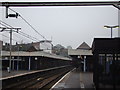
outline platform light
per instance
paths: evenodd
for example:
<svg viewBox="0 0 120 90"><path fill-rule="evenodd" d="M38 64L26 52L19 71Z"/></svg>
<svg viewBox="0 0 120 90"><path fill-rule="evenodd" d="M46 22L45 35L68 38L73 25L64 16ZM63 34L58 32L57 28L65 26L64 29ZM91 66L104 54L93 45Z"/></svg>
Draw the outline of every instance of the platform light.
<svg viewBox="0 0 120 90"><path fill-rule="evenodd" d="M39 58L35 57L35 61L36 60Z"/></svg>
<svg viewBox="0 0 120 90"><path fill-rule="evenodd" d="M110 28L111 30L111 39L112 37L112 32L113 28L119 28L119 25L113 26L109 26L105 25L104 27L106 28Z"/></svg>

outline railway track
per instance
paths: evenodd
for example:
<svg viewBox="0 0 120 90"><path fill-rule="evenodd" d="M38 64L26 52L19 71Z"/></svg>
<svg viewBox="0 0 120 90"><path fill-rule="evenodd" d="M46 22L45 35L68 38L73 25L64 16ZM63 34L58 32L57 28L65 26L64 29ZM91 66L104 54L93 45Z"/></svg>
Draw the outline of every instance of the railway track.
<svg viewBox="0 0 120 90"><path fill-rule="evenodd" d="M49 76L46 78L45 78L36 84L32 86L28 87L30 88L34 88L39 89L43 88L50 83L56 79L60 77L66 73L66 70L65 72L59 73L55 75L51 76ZM48 89L49 89L49 88L48 87Z"/></svg>
<svg viewBox="0 0 120 90"><path fill-rule="evenodd" d="M20 89L24 90L29 89L27 90L32 89L40 89L44 87L56 79L60 77L72 69L69 67L65 67L67 68L63 68L50 71L44 72L43 72L37 76L37 75L32 78L25 80L23 80L19 82L6 86L4 89L13 89L11 90L15 89L13 90Z"/></svg>

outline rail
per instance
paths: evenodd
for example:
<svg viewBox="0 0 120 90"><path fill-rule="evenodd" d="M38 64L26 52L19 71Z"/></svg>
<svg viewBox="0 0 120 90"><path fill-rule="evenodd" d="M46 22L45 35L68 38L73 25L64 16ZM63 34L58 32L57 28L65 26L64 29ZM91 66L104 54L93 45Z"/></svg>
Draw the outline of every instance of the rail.
<svg viewBox="0 0 120 90"><path fill-rule="evenodd" d="M54 77L55 75L67 70L68 70L72 67L68 66L64 66L60 67L50 68L48 69L40 70L33 72L26 73L21 75L21 74L17 76L2 79L3 90L5 88L19 88L17 87L21 88L24 88L33 86L37 83L45 82L43 81L46 80L46 79Z"/></svg>

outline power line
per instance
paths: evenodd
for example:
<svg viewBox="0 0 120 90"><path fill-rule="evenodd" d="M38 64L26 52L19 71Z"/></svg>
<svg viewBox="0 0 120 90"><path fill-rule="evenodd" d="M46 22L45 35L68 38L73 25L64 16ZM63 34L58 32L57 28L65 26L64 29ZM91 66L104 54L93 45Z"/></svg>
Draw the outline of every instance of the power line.
<svg viewBox="0 0 120 90"><path fill-rule="evenodd" d="M6 28L10 28L6 26L6 25L8 25L8 24L0 20L1 21L0 23L2 26L5 26ZM9 37L3 34L1 34L2 36L9 38ZM12 39L14 41L20 42L14 39ZM13 28L12 25L11 28ZM2 23L4 23L3 25ZM6 25L4 25L5 23ZM2 22L2 23L1 22ZM10 25L9 26L10 26Z"/></svg>
<svg viewBox="0 0 120 90"><path fill-rule="evenodd" d="M38 41L40 40L36 38L29 35L25 33L20 31L20 33L21 33L28 36L29 37L37 41Z"/></svg>
<svg viewBox="0 0 120 90"><path fill-rule="evenodd" d="M38 39L29 35L23 32L19 31L18 34L19 34L29 39L33 40L33 41L37 41ZM0 23L2 26L5 26L6 28L9 28L9 27L14 28L10 25L0 20L2 23ZM5 37L9 38L9 37L7 37L7 36L3 35ZM13 39L12 40L16 41L16 40ZM49 42L53 46L51 42ZM7 24L9 27L6 26ZM47 45L48 46L46 43L44 45ZM2 23L4 23L3 25ZM5 24L5 25L4 24ZM18 41L17 41L18 42Z"/></svg>
<svg viewBox="0 0 120 90"><path fill-rule="evenodd" d="M19 34L27 38L28 38L35 41L37 41L38 39L34 37L31 36L21 31L18 32ZM1 25L5 26L6 28L8 28L7 26L9 26L9 27L14 28L12 26L2 21L1 19L0 22L2 22L2 23L0 23ZM1 24L4 23L4 24ZM8 25L6 26L6 25ZM5 25L4 25L5 24ZM34 39L33 38L34 38Z"/></svg>
<svg viewBox="0 0 120 90"><path fill-rule="evenodd" d="M38 41L34 39L28 35L26 35L23 33L19 32L18 34L19 34L25 37L34 41Z"/></svg>
<svg viewBox="0 0 120 90"><path fill-rule="evenodd" d="M8 24L0 20L2 22L1 24L0 22L1 25L7 27L5 28L9 28L5 25L3 24L2 23ZM9 38L9 37L3 34L0 34L1 35L7 38ZM20 42L14 39L11 39L14 41L18 42Z"/></svg>
<svg viewBox="0 0 120 90"><path fill-rule="evenodd" d="M10 8L9 7L10 10L18 14L20 16L18 17L22 17L20 18L29 25L33 30L43 38L46 40L47 40L44 36L37 31L26 19L17 12L14 10Z"/></svg>
<svg viewBox="0 0 120 90"><path fill-rule="evenodd" d="M7 27L7 26L1 23L0 22L1 25Z"/></svg>
<svg viewBox="0 0 120 90"><path fill-rule="evenodd" d="M38 39L34 37L31 36L21 31L18 32L18 34L22 35L23 36L31 40L33 40L33 41L38 41ZM9 26L9 27L14 28L10 25L4 22L2 20L0 20L0 23L2 26L5 26L6 28L9 28L7 26ZM8 36L3 35L4 37L10 38ZM12 39L13 41L17 41L18 43L19 41L15 40L15 39ZM4 23L3 25L2 23ZM6 26L6 25L8 25ZM1 22L2 22L2 23Z"/></svg>
<svg viewBox="0 0 120 90"><path fill-rule="evenodd" d="M10 8L9 9L14 12L20 17L21 17L21 19L29 25L34 31L47 41L47 39L34 28L24 17L23 19L23 15L22 17L19 13L14 10ZM52 45L53 45L50 41L49 43Z"/></svg>
<svg viewBox="0 0 120 90"><path fill-rule="evenodd" d="M8 26L5 27L10 26L8 27L14 28L12 26L6 23L1 20L0 21L1 22ZM0 24L1 24L1 23L0 22Z"/></svg>
<svg viewBox="0 0 120 90"><path fill-rule="evenodd" d="M19 17L21 17L21 19L26 23L38 34L47 41L47 39L35 29L24 17L20 15L19 13L14 10L10 8L9 8L11 11L15 12ZM24 37L24 36L28 38L30 38L30 35L26 35L22 33ZM54 45L51 42L49 42L51 45ZM32 40L33 40L33 38L36 39L36 38L32 37ZM37 40L38 40L38 39Z"/></svg>
<svg viewBox="0 0 120 90"><path fill-rule="evenodd" d="M1 35L7 38L11 38L3 34L0 34ZM14 39L11 40L18 42L20 42Z"/></svg>

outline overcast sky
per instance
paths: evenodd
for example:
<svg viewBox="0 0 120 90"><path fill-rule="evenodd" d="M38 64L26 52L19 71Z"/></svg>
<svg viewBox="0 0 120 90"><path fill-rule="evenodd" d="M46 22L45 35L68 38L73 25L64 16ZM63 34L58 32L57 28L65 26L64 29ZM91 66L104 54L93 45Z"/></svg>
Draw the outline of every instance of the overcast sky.
<svg viewBox="0 0 120 90"><path fill-rule="evenodd" d="M88 43L91 47L93 39L96 37L104 38L105 37L110 37L110 29L108 29L104 28L104 25L118 25L118 9L117 9L112 6L96 6L92 7L88 6L87 7L82 6L78 6L74 7L38 7L16 8L11 8L19 13L41 34L47 38L45 39L51 40L51 36L53 45L60 44L66 47L70 45L71 46L74 48L76 48L83 42L85 42ZM5 16L5 8L1 8L0 6L0 17L2 17L0 20L4 21L14 27L20 27L22 28L21 31L39 39L39 40L43 40L43 38L39 35L24 22L20 17L16 19L10 18L6 19ZM30 40L16 33L14 33L13 36L14 39L19 41L20 42L25 42L23 43L32 42L32 40ZM114 29L113 32L113 37L117 37L118 35L118 29ZM2 40L6 42L9 42L9 38L3 37L2 36ZM9 34L8 32L4 32L1 34L9 36ZM9 13L14 13L10 11L9 9ZM110 1L110 0L106 0L106 1ZM95 1L96 0L91 0L93 1ZM89 1L91 1L90 0L86 0ZM114 0L112 0L112 1L116 1ZM7 1L9 0L5 0ZM19 1L21 0L17 0Z"/></svg>

